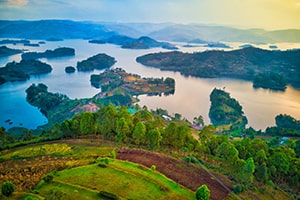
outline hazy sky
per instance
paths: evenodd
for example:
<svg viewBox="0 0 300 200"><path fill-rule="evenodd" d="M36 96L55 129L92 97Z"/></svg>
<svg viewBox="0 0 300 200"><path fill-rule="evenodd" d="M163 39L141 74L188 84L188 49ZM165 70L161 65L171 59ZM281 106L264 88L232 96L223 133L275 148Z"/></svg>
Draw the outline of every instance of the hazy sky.
<svg viewBox="0 0 300 200"><path fill-rule="evenodd" d="M0 0L0 19L9 19L13 20L18 19L34 20L39 19L65 19L82 20L118 22L153 22L157 23L164 22L187 23L215 24L222 25L227 25L244 28L256 28L275 29L296 28L300 29L300 0Z"/></svg>

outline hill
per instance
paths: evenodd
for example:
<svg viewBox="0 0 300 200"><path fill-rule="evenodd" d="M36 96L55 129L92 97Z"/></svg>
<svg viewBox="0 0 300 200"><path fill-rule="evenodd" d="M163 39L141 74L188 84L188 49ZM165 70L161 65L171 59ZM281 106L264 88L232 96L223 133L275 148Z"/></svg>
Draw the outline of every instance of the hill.
<svg viewBox="0 0 300 200"><path fill-rule="evenodd" d="M221 51L219 50L194 53L170 52L153 53L138 57L136 61L144 65L158 68L162 70L178 71L185 76L206 77L206 78L223 77L237 78L255 81L255 86L273 89L276 90L284 90L287 83L297 88L300 88L300 83L299 79L300 73L300 61L298 58L300 55L300 50L272 51L251 47L230 51ZM265 74L265 78L260 80L260 77Z"/></svg>

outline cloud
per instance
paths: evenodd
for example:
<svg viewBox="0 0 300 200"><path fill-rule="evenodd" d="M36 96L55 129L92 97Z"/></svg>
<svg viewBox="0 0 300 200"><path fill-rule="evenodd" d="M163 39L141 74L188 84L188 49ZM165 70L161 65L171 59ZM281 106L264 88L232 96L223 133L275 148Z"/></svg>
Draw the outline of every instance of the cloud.
<svg viewBox="0 0 300 200"><path fill-rule="evenodd" d="M9 6L18 7L22 7L27 5L28 4L28 0L7 0L8 7Z"/></svg>

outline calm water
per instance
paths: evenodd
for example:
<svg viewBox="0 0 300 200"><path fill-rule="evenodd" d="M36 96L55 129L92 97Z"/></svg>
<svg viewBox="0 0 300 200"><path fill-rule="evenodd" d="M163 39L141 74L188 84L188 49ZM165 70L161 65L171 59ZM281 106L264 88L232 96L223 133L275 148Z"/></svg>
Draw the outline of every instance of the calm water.
<svg viewBox="0 0 300 200"><path fill-rule="evenodd" d="M0 86L0 125L6 128L10 128L14 126L21 126L33 129L40 125L47 123L47 119L40 113L38 109L28 104L25 99L26 95L25 90L33 83L39 83L43 82L47 85L50 92L56 92L65 94L72 98L80 98L91 97L100 91L90 86L89 78L92 73L100 73L100 71L95 71L90 73L76 72L72 74L66 74L64 68L69 65L76 66L77 61L80 61L98 53L106 53L116 58L117 62L114 67L122 67L128 72L140 74L145 77L171 77L175 78L176 82L175 94L170 96L155 96L149 97L145 95L140 96L140 106L146 105L150 109L162 108L168 110L170 115L180 113L184 117L191 120L196 116L202 115L205 119L205 123L209 123L208 112L210 104L209 99L209 95L214 87L223 88L240 102L251 126L257 129L262 129L275 124L275 115L282 113L287 113L300 120L300 91L294 89L289 86L285 92L274 92L262 89L253 89L251 82L232 79L204 79L182 76L178 73L163 71L153 68L146 67L135 62L135 57L152 52L167 51L159 48L148 50L130 50L122 49L117 46L108 44L103 45L91 44L83 40L67 40L60 42L48 42L38 47L26 47L19 45L7 45L12 48L26 49L34 51L43 51L60 47L71 47L76 49L75 56L57 59L42 59L43 62L47 62L52 66L53 70L50 74L32 77L29 81L25 82L6 83ZM0 58L0 66L4 66L8 61L20 61L20 55L16 55L8 58ZM299 48L300 44L283 44L278 44L279 49ZM192 48L180 48L184 52L202 51L206 49L202 47L194 47ZM242 44L238 43L229 44L235 48ZM5 122L8 119L12 120L12 124ZM261 48L267 48L269 45L265 45Z"/></svg>

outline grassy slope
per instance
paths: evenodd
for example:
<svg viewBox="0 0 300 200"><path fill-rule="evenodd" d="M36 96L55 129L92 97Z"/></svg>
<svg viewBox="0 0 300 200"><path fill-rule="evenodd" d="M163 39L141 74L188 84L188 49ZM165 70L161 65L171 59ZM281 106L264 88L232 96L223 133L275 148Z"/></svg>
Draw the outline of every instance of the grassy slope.
<svg viewBox="0 0 300 200"><path fill-rule="evenodd" d="M75 194L79 198L88 197L88 199L93 199L99 191L104 190L116 194L123 199L171 199L193 199L194 195L193 192L182 187L160 174L140 165L117 160L110 160L108 167L102 168L95 164L65 170L58 172L54 179L53 183L49 184L42 184L38 190L42 196L47 196L47 192L54 188L58 188L64 192L66 196L72 196L73 199Z"/></svg>

